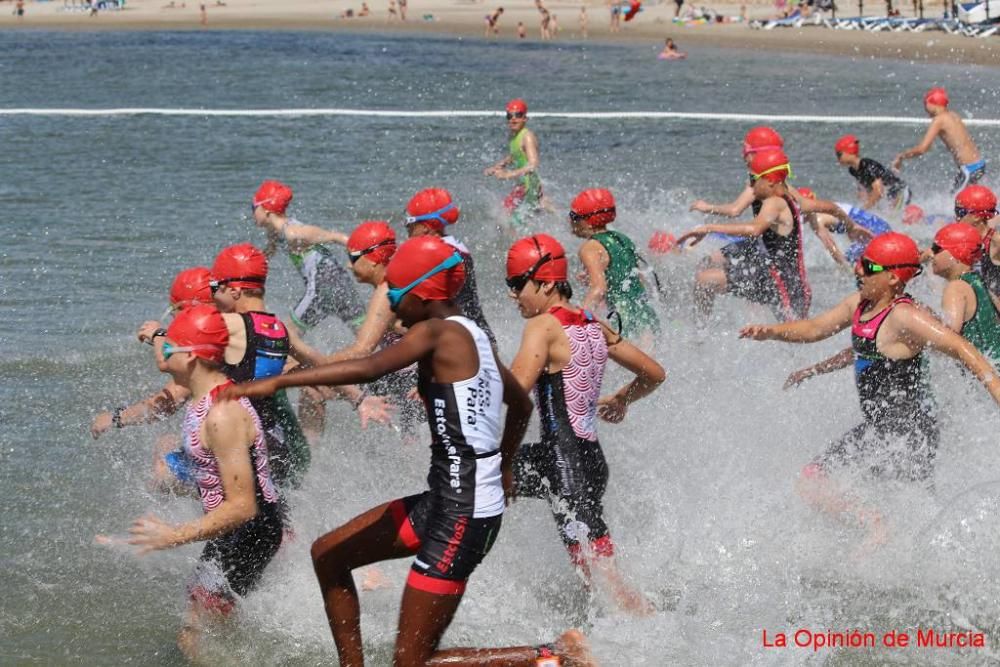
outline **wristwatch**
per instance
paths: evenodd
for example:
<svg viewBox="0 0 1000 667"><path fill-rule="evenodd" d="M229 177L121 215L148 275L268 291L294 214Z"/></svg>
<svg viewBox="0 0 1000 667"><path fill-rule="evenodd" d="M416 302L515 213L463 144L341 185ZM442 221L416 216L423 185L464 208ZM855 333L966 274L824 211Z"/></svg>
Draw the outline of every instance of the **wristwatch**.
<svg viewBox="0 0 1000 667"><path fill-rule="evenodd" d="M151 341L155 339L156 337L161 336L165 337L167 334L167 330L163 327L156 329L153 333L150 338Z"/></svg>

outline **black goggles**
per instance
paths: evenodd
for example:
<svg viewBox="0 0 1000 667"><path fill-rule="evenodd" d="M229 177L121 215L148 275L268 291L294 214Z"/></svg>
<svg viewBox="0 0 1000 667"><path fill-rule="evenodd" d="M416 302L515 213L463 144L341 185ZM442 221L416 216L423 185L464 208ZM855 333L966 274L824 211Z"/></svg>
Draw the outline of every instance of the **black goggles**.
<svg viewBox="0 0 1000 667"><path fill-rule="evenodd" d="M607 213L614 213L616 209L613 207L598 209L588 213L578 213L571 210L569 213L569 218L571 222L575 223L584 221L596 215Z"/></svg>
<svg viewBox="0 0 1000 667"><path fill-rule="evenodd" d="M527 117L525 112L507 112L506 115L507 120L518 118L518 119Z"/></svg>
<svg viewBox="0 0 1000 667"><path fill-rule="evenodd" d="M972 210L956 205L954 210L956 219L960 219L970 215L975 215L983 219L988 219L997 216L997 209L986 210L980 211Z"/></svg>
<svg viewBox="0 0 1000 667"><path fill-rule="evenodd" d="M221 287L229 283L236 282L250 282L263 284L263 282L260 278L255 276L256 277L241 277L216 280L211 280L209 283L210 291L213 295L216 294Z"/></svg>
<svg viewBox="0 0 1000 667"><path fill-rule="evenodd" d="M395 240L391 239L387 239L361 250L353 251L348 251L349 260L352 265L356 263L358 259L376 250L377 248L395 244Z"/></svg>

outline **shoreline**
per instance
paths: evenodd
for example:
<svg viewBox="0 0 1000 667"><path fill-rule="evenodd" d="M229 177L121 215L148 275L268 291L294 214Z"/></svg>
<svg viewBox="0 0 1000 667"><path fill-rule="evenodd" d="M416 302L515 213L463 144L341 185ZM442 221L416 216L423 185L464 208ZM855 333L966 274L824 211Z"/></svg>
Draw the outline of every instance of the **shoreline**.
<svg viewBox="0 0 1000 667"><path fill-rule="evenodd" d="M162 31L235 30L299 31L368 34L429 35L485 40L483 15L493 6L460 0L411 0L410 21L386 21L382 0L368 2L382 16L342 19L334 17L354 4L349 0L227 0L226 6L207 5L207 25L201 26L197 0L187 6L168 9L160 2L131 0L126 10L101 12L94 18L81 11L64 11L57 1L27 4L26 17L20 21L7 12L0 13L0 30L61 31ZM673 3L650 6L634 23L623 24L623 32L610 33L607 23L607 11L603 3L588 5L590 39L579 36L579 3L562 0L549 0L550 11L562 16L560 36L552 44L659 44L667 35L675 39L682 50L691 46L816 54L1000 67L1000 36L983 39L963 37L942 32L896 33L834 30L816 26L755 31L743 23L683 26L672 23ZM537 11L523 0L524 6L510 7L501 20L499 41L518 42L514 32L517 21L523 21L528 29L529 41L537 44ZM739 5L724 4L721 12L737 14ZM753 7L750 16L762 15L763 7ZM422 20L423 15L433 16L433 20Z"/></svg>

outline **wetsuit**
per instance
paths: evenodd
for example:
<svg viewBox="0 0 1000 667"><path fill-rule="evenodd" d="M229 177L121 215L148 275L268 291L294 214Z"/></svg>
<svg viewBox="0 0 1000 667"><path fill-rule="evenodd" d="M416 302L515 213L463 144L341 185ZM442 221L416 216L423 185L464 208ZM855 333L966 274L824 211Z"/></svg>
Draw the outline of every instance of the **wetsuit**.
<svg viewBox="0 0 1000 667"><path fill-rule="evenodd" d="M816 462L825 470L850 465L867 465L873 475L907 481L918 481L930 478L939 441L936 407L929 385L926 359L922 352L913 358L898 360L888 359L878 351L876 340L879 329L894 307L901 303L913 303L910 297L905 295L896 299L886 308L867 320L860 319L868 302L860 303L853 316L851 334L855 360L855 380L864 421L835 442Z"/></svg>
<svg viewBox="0 0 1000 667"><path fill-rule="evenodd" d="M961 334L981 352L995 363L1000 360L1000 318L981 276L974 272L969 272L962 275L961 279L973 288L977 303L973 316L962 325Z"/></svg>
<svg viewBox="0 0 1000 667"><path fill-rule="evenodd" d="M540 374L535 390L540 417L541 442L522 444L515 459L514 470L518 496L547 499L561 537L575 562L581 562L581 543L589 543L591 552L598 555L613 555L613 545L603 515L602 499L608 483L608 467L596 434L596 411L608 355L607 344L601 327L588 311L576 312L560 307L555 307L547 311L559 320L570 344L570 361L560 372Z"/></svg>
<svg viewBox="0 0 1000 667"><path fill-rule="evenodd" d="M267 448L258 416L248 399L242 398L237 402L252 416L255 436L249 452L254 470L254 483L257 511L254 517L225 535L211 539L205 545L188 588L189 596L208 607L227 613L231 610L238 596L244 596L258 583L265 568L277 552L282 542L283 524L278 493L272 481ZM207 395L187 407L183 427L183 451L192 463L192 473L205 513L211 512L221 505L225 498L217 459L212 451L205 448L200 439L201 427L219 391L228 385L220 385Z"/></svg>
<svg viewBox="0 0 1000 667"><path fill-rule="evenodd" d="M878 216L865 210L843 203L836 204L858 225L872 232L874 236L893 231L889 222ZM868 242L853 242L845 253L845 257L851 265L861 256ZM846 224L838 220L831 230L835 233L842 234L847 234Z"/></svg>
<svg viewBox="0 0 1000 667"><path fill-rule="evenodd" d="M298 254L289 249L285 234L279 236L279 243L284 246L293 264L302 276L306 291L292 313L292 321L303 330L310 329L333 313L345 323L356 328L364 318L365 305L358 291L354 280L343 261L339 261L325 245L313 245ZM303 224L294 218L289 218L286 223L293 226Z"/></svg>
<svg viewBox="0 0 1000 667"><path fill-rule="evenodd" d="M875 180L881 180L884 192L887 198L893 201L893 205L897 208L907 205L911 199L911 194L907 184L894 173L878 162L869 158L861 158L858 167L849 167L848 172L867 192L871 192Z"/></svg>
<svg viewBox="0 0 1000 667"><path fill-rule="evenodd" d="M533 214L539 210L541 205L542 189L540 178L534 170L519 177L517 184L504 201L504 207L510 213L512 222L517 226L524 225L524 217ZM509 141L509 152L511 159L511 169L516 170L525 167L529 164L528 158L521 144L527 128L523 128Z"/></svg>
<svg viewBox="0 0 1000 667"><path fill-rule="evenodd" d="M788 321L807 318L811 299L811 290L806 273L803 254L802 226L802 214L796 202L786 195L782 196L793 216L792 231L786 236L781 236L770 227L756 239L730 244L721 250L728 261L725 269L729 293L739 296L753 302L769 305L779 321ZM754 210L755 217L759 215L761 203L755 201Z"/></svg>
<svg viewBox="0 0 1000 667"><path fill-rule="evenodd" d="M458 594L463 592L468 578L491 548L500 528L505 502L501 478L501 451L503 385L490 340L472 320L462 316L446 318L464 327L474 341L478 358L478 371L466 381L445 384L433 381L429 368L419 367L419 392L424 402L432 437L428 491L394 501L389 505L401 540L416 555L406 585L428 592L440 594Z"/></svg>
<svg viewBox="0 0 1000 667"><path fill-rule="evenodd" d="M251 401L261 420L270 458L274 480L280 486L290 485L297 486L308 468L311 456L309 446L284 390L280 390L271 397L256 398ZM284 325L274 314L259 312L241 313L246 333L246 348L244 356L237 364L224 366L224 371L234 382L245 382L281 375L289 350L289 339Z"/></svg>
<svg viewBox="0 0 1000 667"><path fill-rule="evenodd" d="M610 257L609 266L604 270L607 289L605 298L611 311L620 317L621 325L621 334L626 337L633 337L647 331L655 333L660 331L659 318L650 303L648 295L639 273L639 259L633 241L619 231L607 230L594 234L591 238L601 244Z"/></svg>
<svg viewBox="0 0 1000 667"><path fill-rule="evenodd" d="M442 237L442 240L459 252L462 257L465 271L465 282L454 300L465 316L474 321L479 328L487 335L492 344L496 345L496 338L485 318L479 299L473 259L467 247L452 235Z"/></svg>

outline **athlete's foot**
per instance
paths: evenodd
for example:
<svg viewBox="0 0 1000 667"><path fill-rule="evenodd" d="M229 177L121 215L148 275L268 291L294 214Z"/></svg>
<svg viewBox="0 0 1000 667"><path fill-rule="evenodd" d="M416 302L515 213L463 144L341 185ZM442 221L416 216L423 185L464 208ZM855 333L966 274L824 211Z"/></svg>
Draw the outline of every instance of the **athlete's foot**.
<svg viewBox="0 0 1000 667"><path fill-rule="evenodd" d="M590 650L589 643L583 634L574 628L563 633L557 641L556 645L559 656L565 660L565 667L599 667Z"/></svg>
<svg viewBox="0 0 1000 667"><path fill-rule="evenodd" d="M620 608L627 613L637 617L647 617L653 614L656 610L654 606L643 594L638 591L632 590L621 590L616 592L615 597Z"/></svg>
<svg viewBox="0 0 1000 667"><path fill-rule="evenodd" d="M871 514L862 516L862 519L867 528L867 534L865 540L853 551L852 558L855 560L862 560L867 558L888 542L888 530L884 520L878 512L872 512Z"/></svg>
<svg viewBox="0 0 1000 667"><path fill-rule="evenodd" d="M379 589L388 586L390 582L382 570L376 566L369 566L363 572L363 577L361 585L361 589L365 591L370 591Z"/></svg>

